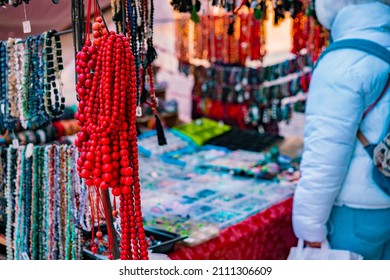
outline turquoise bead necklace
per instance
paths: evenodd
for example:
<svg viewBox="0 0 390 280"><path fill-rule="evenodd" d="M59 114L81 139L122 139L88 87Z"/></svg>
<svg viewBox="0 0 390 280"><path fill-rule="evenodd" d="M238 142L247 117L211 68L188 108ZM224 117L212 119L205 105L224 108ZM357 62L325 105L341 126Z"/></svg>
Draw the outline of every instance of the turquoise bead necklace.
<svg viewBox="0 0 390 280"><path fill-rule="evenodd" d="M39 244L39 236L40 228L37 224L40 218L40 193L39 189L40 185L39 183L40 171L40 147L36 146L33 153L33 176L32 205L32 219L31 232L32 230L31 244L32 250L31 255L31 259L35 260L39 259L39 247L36 246L36 244Z"/></svg>
<svg viewBox="0 0 390 280"><path fill-rule="evenodd" d="M44 259L45 253L45 248L46 244L45 233L43 230L45 228L46 220L46 216L44 216L45 202L45 182L43 178L44 178L44 156L45 148L43 147L38 147L38 157L39 157L38 161L39 161L38 165L39 169L38 174L39 178L37 183L39 192L38 211L40 219L37 222L38 225L40 230L39 231L39 242L37 248L38 246L39 255L38 253L39 259Z"/></svg>

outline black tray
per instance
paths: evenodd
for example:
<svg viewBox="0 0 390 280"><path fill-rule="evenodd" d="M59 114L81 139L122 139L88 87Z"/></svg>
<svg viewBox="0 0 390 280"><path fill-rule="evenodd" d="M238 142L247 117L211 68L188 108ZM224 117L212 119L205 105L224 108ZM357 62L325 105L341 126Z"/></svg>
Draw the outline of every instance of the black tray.
<svg viewBox="0 0 390 280"><path fill-rule="evenodd" d="M178 234L159 229L150 227L145 227L145 232L147 237L148 236L153 235L156 239L161 241L161 244L150 246L149 249L150 250L154 253L161 253L166 254L171 253L174 249L174 245L178 242L183 240L187 238L187 236L181 236Z"/></svg>
<svg viewBox="0 0 390 280"><path fill-rule="evenodd" d="M277 143L278 141L283 140L283 137L267 133L261 134L259 132L251 130L245 130L235 128L223 134L212 139L205 144L220 146L233 150L237 150L238 149L257 152L260 152Z"/></svg>
<svg viewBox="0 0 390 280"><path fill-rule="evenodd" d="M150 227L144 227L146 236L154 236L155 239L161 241L161 244L151 246L147 249L152 251L152 253L158 253L167 254L171 253L174 249L174 245L178 242L187 238L187 236L181 236L178 234L159 229ZM102 255L96 254L95 255L89 250L84 248L83 251L84 259L95 260L101 260L108 259L107 257ZM101 226L101 230L104 234L106 232L106 228L103 226ZM83 237L91 237L91 233L85 233Z"/></svg>

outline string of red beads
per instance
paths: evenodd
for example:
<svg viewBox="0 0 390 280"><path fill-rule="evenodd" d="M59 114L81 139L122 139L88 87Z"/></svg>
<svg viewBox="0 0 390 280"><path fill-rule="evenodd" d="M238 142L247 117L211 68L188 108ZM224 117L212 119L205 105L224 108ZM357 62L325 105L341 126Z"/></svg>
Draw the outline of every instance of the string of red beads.
<svg viewBox="0 0 390 280"><path fill-rule="evenodd" d="M80 152L77 169L81 177L85 179L87 186L91 187L95 186L103 190L111 189L113 196L120 196L121 235L121 259L148 259L147 247L142 220L139 174L136 122L136 99L137 92L135 63L129 41L124 35L115 33L103 34L104 26L96 21L93 26L94 43L88 42L77 55L77 63L78 82L76 89L80 100L79 109L76 116L82 129L75 142Z"/></svg>

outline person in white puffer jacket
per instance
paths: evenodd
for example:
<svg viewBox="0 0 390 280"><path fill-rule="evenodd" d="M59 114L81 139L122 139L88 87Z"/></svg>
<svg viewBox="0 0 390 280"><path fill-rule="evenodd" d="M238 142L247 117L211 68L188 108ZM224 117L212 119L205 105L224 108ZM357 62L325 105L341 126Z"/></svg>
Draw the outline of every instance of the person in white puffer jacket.
<svg viewBox="0 0 390 280"><path fill-rule="evenodd" d="M379 102L362 122L362 116L367 107L373 103L384 89L390 73L390 65L373 55L354 49L342 49L329 53L321 60L313 74L308 96L304 137L304 149L301 165L301 176L294 196L293 213L293 228L297 237L304 240L307 246L318 247L328 238L331 248L349 250L360 254L366 259L390 259L390 197L375 184L372 177L372 160L356 136L359 127L370 143L378 143L386 135L390 122L390 90L388 90ZM348 39L367 39L380 44L390 50L390 0L315 0L315 9L318 19L322 25L329 29L333 41Z"/></svg>

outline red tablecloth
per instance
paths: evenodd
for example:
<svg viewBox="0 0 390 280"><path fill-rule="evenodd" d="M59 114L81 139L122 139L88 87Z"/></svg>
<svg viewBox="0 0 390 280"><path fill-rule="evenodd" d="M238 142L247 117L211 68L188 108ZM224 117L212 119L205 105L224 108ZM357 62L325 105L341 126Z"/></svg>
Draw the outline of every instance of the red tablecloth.
<svg viewBox="0 0 390 280"><path fill-rule="evenodd" d="M273 206L266 210L254 215L235 225L223 230L218 237L194 247L183 247L176 250L169 255L170 258L176 260L251 260L262 259L269 260L286 259L291 247L295 246L297 241L292 229L292 197Z"/></svg>

